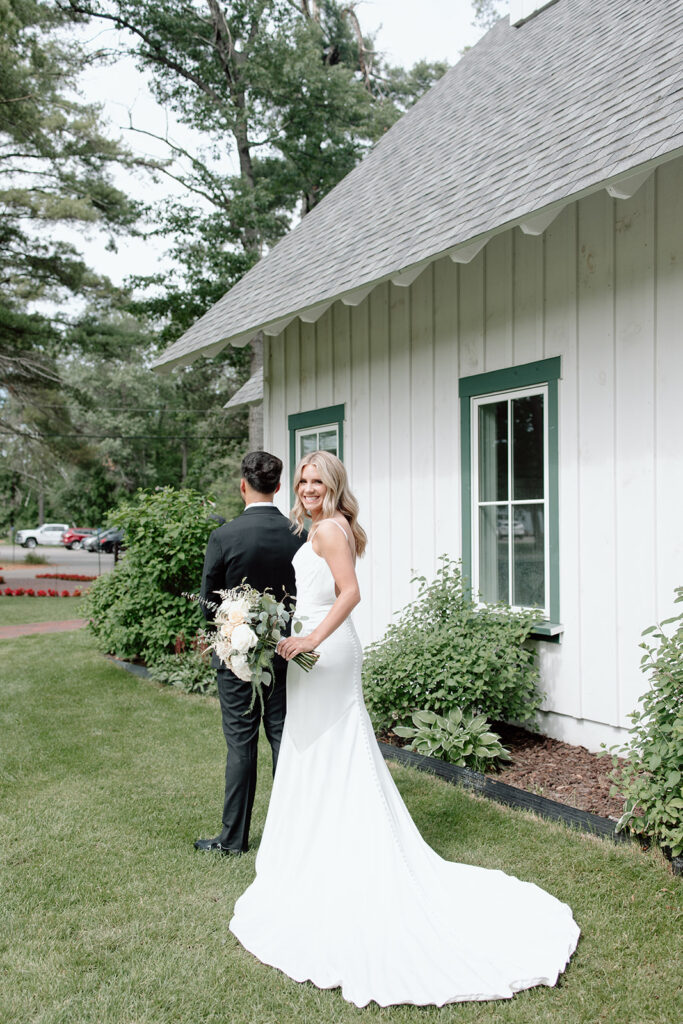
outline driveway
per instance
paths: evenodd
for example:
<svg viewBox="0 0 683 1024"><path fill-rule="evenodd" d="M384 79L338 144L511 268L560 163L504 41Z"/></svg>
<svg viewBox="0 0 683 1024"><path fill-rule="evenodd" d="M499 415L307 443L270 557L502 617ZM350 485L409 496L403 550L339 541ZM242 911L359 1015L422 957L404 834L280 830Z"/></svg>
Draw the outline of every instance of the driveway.
<svg viewBox="0 0 683 1024"><path fill-rule="evenodd" d="M27 565L24 560L29 549L0 543L0 560L1 572L9 582L8 572L15 575L19 569L24 570L27 575L35 576L35 572L48 571L96 575L111 571L114 565L114 554L98 554L80 550L68 550L63 547L39 546L33 549L33 553L44 557L48 564L36 566Z"/></svg>

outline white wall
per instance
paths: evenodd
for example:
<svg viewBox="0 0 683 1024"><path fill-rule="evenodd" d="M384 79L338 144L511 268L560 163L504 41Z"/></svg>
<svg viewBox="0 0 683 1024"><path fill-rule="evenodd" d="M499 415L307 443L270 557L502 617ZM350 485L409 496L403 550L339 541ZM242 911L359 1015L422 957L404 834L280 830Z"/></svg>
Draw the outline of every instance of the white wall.
<svg viewBox="0 0 683 1024"><path fill-rule="evenodd" d="M287 414L345 402L345 460L371 542L360 572L364 600L355 617L364 643L380 636L392 614L412 598L411 570L431 575L440 552L461 555L458 378L560 354L560 533L562 645L540 644L548 712L543 725L549 733L596 748L602 739L613 742L646 683L639 670L641 629L672 612L673 587L683 584L683 475L681 449L683 389L683 160L662 166L631 200L611 200L604 191L566 208L542 237L527 237L516 228L493 239L471 264L459 266L445 258L429 266L409 289L382 283L355 309L336 303L314 326L295 321L281 336L269 340L266 361L266 445L288 457Z"/></svg>

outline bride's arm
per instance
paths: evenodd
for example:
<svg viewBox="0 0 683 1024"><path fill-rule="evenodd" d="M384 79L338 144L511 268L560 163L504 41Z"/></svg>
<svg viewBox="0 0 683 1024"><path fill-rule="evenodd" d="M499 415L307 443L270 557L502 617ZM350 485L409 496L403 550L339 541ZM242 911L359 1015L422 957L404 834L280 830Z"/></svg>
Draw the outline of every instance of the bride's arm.
<svg viewBox="0 0 683 1024"><path fill-rule="evenodd" d="M284 639L278 645L278 652L288 661L300 653L312 651L327 638L343 623L360 600L360 593L349 542L340 529L323 523L317 530L313 542L315 551L325 559L333 575L338 592L338 596L327 615L311 633L305 636L292 636Z"/></svg>

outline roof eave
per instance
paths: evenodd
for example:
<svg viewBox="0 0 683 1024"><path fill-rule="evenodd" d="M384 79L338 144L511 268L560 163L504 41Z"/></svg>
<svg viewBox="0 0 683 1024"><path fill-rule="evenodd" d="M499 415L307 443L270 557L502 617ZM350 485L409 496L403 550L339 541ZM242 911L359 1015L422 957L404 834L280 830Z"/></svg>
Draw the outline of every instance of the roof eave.
<svg viewBox="0 0 683 1024"><path fill-rule="evenodd" d="M163 353L151 366L157 371L168 372L175 368L191 364L198 356L211 357L217 354L228 344L238 347L246 346L260 331L273 337L279 334L297 317L306 322L315 322L337 300L351 306L357 305L377 286L388 281L398 286L409 286L429 264L447 256L455 262L469 263L492 238L515 227L530 235L542 234L566 206L605 189L613 198L630 199L658 167L683 155L683 146L663 153L641 164L636 164L558 198L548 204L527 210L484 232L461 240L449 247L433 253L416 263L403 266L399 264L379 277L354 283L352 287L335 294L319 297L316 303L294 309L278 310L277 315L256 323L249 329L234 335L227 334L221 339L206 346L199 346L166 360Z"/></svg>

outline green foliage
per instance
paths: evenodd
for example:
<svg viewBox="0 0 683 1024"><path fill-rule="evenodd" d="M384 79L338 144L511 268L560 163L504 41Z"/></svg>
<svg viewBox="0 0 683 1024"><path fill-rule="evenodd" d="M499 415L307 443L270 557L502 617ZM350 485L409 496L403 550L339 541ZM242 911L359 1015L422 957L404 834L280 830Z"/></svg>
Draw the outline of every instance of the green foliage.
<svg viewBox="0 0 683 1024"><path fill-rule="evenodd" d="M46 564L48 560L44 555L32 552L28 552L24 557L24 563L31 565L39 565Z"/></svg>
<svg viewBox="0 0 683 1024"><path fill-rule="evenodd" d="M648 838L669 849L674 858L683 854L683 612L655 626L648 627L642 635L652 637L652 642L644 641L639 645L645 652L641 660L641 668L650 678L650 688L639 700L641 707L630 715L633 725L629 731L630 739L618 752L626 761L620 763L615 746L611 748L614 768L611 777L614 784L612 791L625 796L625 811L617 827L627 828L634 834ZM676 603L683 602L683 586L676 589ZM673 630L665 632L663 626L675 626Z"/></svg>
<svg viewBox="0 0 683 1024"><path fill-rule="evenodd" d="M489 724L484 715L465 714L457 707L451 709L444 717L431 711L419 711L412 714L413 727L398 726L393 729L398 736L411 739L410 749L422 754L479 771L484 771L498 760L511 760L509 752L503 747L497 734L489 730Z"/></svg>
<svg viewBox="0 0 683 1024"><path fill-rule="evenodd" d="M424 577L416 577L419 588L417 597L388 629L384 637L365 651L363 674L367 707L377 730L384 730L408 724L414 711L425 710L444 715L456 707L475 714L483 714L489 720L532 721L543 697L537 689L539 675L534 650L524 646L533 625L540 617L535 611L513 611L502 605L477 607L465 589L459 565L444 554L435 578L430 584Z"/></svg>
<svg viewBox="0 0 683 1024"><path fill-rule="evenodd" d="M142 658L151 664L174 648L178 637L192 638L204 622L198 607L183 597L183 592L198 590L208 535L216 523L208 518L212 510L210 503L197 492L168 487L152 492L139 491L135 498L119 506L111 515L111 521L125 530L127 549L125 555L110 574L99 577L92 586L86 601L86 613L100 650L125 658Z"/></svg>
<svg viewBox="0 0 683 1024"><path fill-rule="evenodd" d="M211 667L209 658L194 648L177 654L160 655L149 668L150 677L156 682L176 687L188 693L217 696L216 670Z"/></svg>

